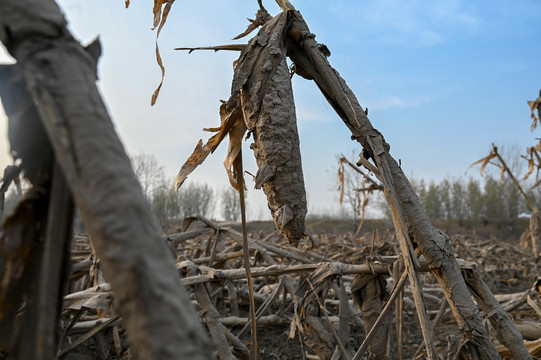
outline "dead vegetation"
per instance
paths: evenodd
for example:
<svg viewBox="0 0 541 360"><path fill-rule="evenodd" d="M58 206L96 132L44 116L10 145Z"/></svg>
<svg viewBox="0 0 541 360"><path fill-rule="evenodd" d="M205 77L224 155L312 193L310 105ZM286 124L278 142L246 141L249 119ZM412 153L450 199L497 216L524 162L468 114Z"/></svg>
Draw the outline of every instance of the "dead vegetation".
<svg viewBox="0 0 541 360"><path fill-rule="evenodd" d="M94 84L100 48L98 42L83 48L69 35L64 18L55 4L32 1L31 11L13 0L0 3L2 13L0 39L19 63L1 67L3 99L10 122L10 139L33 186L3 225L0 265L3 274L0 295L0 344L14 358L132 358L162 359L184 358L309 358L332 359L393 358L498 359L502 356L523 359L538 357L539 337L534 323L517 326L512 320L541 316L537 283L531 288L538 266L528 253L493 243L478 247L462 238L452 239L432 224L401 168L389 152L390 146L373 126L348 85L328 61L329 48L318 43L302 17L288 1L278 1L283 12L270 18L259 0L260 10L244 34L263 26L244 48L235 67L231 96L220 108L221 125L204 146L201 140L177 176L176 187L229 135L229 151L224 163L232 185L238 190L243 208L242 140L246 132L253 137L252 147L259 168L254 185L264 189L278 232L264 237L247 235L244 210L242 233L197 216L185 219L181 232L161 236ZM305 232L306 200L290 78L295 74L314 82L363 148L358 164L373 174L389 205L394 231L384 235L321 237ZM174 0L154 0L154 27L161 31ZM71 241L71 225L75 202L90 236ZM520 283L521 292L497 296L499 277ZM280 327L272 339L257 338L257 328ZM214 344L212 348L190 303L196 308ZM534 342L522 343L526 327ZM164 77L165 71L156 44L156 56ZM304 238L303 251L284 243L284 238L294 247ZM70 254L74 263L70 276L67 272ZM512 276L504 263L514 260ZM530 237L537 242L537 224ZM294 62L291 73L286 58ZM201 226L188 232L194 222ZM161 83L151 101L155 103ZM61 296L66 286L71 294ZM455 257L462 252L468 260Z"/></svg>
<svg viewBox="0 0 541 360"><path fill-rule="evenodd" d="M301 243L302 250L291 247L282 235L256 232L249 235L249 243L259 339L263 359L332 359L341 353L343 359L360 358L398 358L409 359L426 357L420 326L417 320L411 286L407 283L394 231L375 231L357 236L349 232L341 235L313 234L316 246L308 249L310 242ZM186 219L180 232L168 234L164 238L175 257L181 280L189 290L191 300L215 344L213 351L222 359L249 359L249 341L248 288L243 267L242 235L227 224L215 223L207 219L194 217ZM60 358L79 359L89 358L112 359L131 359L128 341L118 315L113 292L92 249L90 237L77 236L72 246L73 265L70 277L69 294L64 299L61 321L61 337ZM464 236L455 236L451 239L462 272L475 294L486 285L503 309L511 316L534 357L540 356L541 330L538 319L541 315L541 304L536 284L537 268L530 251L508 242L495 239L476 239ZM423 297L432 329L435 348L439 359L452 359L466 354L470 345L462 337L440 287L421 257L419 271ZM486 322L498 314L492 310L484 316L491 340L504 357L509 355L499 336L498 322ZM484 312L496 304L483 304L487 299L481 294L476 300ZM367 333L372 334L367 342Z"/></svg>

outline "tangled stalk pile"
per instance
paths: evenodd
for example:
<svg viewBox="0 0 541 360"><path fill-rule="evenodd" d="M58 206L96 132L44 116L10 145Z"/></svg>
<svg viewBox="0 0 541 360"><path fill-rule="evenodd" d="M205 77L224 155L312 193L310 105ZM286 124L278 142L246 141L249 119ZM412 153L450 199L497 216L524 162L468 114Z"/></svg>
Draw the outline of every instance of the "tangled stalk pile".
<svg viewBox="0 0 541 360"><path fill-rule="evenodd" d="M426 356L421 333L416 317L411 287L404 284L403 268L392 231L368 233L360 237L353 234L332 235L313 234L318 247L301 251L291 247L279 233L250 235L249 244L257 310L257 321L263 359L300 359L311 358L330 359L342 353L343 358L352 358L388 303L392 306L374 330L372 340L364 345L368 358ZM242 259L242 235L228 224L218 224L204 218L194 217L185 220L183 232L166 235L164 239L174 254L183 284L189 288L192 302L214 341L219 359L250 358L247 343L249 339L248 294ZM130 358L129 346L114 303L114 295L102 272L100 263L93 253L90 238L76 237L72 251L74 264L70 280L70 294L65 297L62 319L60 357L71 355L74 360L89 355L99 358ZM532 288L531 254L508 244L493 239L488 242L464 237L453 237L453 244L457 253L467 259L458 262L470 285L475 286L475 278L485 279L496 294L496 298L514 319L534 356L539 356L541 345L541 327L534 319L541 316L537 287ZM468 351L468 342L464 342L439 286L421 258L420 275L424 300L434 333L434 344L440 358L448 358ZM502 346L495 329L487 323L492 341L503 356L509 356L508 350ZM513 264L502 262L502 258L511 260Z"/></svg>

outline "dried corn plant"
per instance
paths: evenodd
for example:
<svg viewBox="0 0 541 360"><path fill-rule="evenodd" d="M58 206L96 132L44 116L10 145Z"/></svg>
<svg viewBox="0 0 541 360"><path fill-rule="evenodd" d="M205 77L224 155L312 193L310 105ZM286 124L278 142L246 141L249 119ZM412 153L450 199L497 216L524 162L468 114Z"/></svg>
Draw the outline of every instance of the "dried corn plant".
<svg viewBox="0 0 541 360"><path fill-rule="evenodd" d="M536 180L533 188L537 187L541 183L541 179L539 176L539 172L541 169L541 141L538 141L534 146L527 148L526 152L527 152L526 156L522 156L528 163L528 170L523 179L527 179L535 170L536 172ZM536 128L540 120L541 112L541 89L540 91L540 96L536 100L532 101L528 101L527 103L531 111L531 117L533 120L531 125L531 129L532 133ZM537 117L535 112L537 109Z"/></svg>
<svg viewBox="0 0 541 360"><path fill-rule="evenodd" d="M6 229L1 245L18 244L0 255L21 252L9 260L0 291L16 301L8 304L7 296L0 299L0 334L8 332L7 324L17 315L13 308L25 298L48 302L46 308L60 310L60 279L42 270L36 288L29 288L31 276L44 268L59 271L67 252L52 251L60 247L66 250L71 198L64 177L82 211L93 240L88 239L84 258L77 261L68 283L73 293L66 298L61 314L37 311L36 303L25 303L27 320L19 326L16 348L29 358L54 357L54 327L61 316L62 357L93 337L100 357L105 358L112 352L117 356L132 357L117 322L121 318L139 358L211 358L208 343L190 309L188 296L179 285L193 287L193 298L215 344L216 353L223 359L260 358L256 321L261 324L291 324L290 336L296 336L322 359L361 359L368 348L371 357L388 357L394 350L392 327L386 322L395 304L397 348L403 348L402 308L417 322L423 344L409 353L428 357L499 359L506 350L514 358L529 359L530 355L508 313L490 291L475 269L475 264L457 260L449 237L432 225L397 162L389 155L389 145L372 125L351 90L327 60L329 49L316 41L302 17L288 1L277 1L284 12L271 18L262 7L243 35L262 25L260 32L243 48L236 64L231 96L220 108L221 127L207 130L216 132L204 146L201 140L177 176L176 187L228 136L230 141L224 164L231 183L243 198L242 139L246 133L254 138L252 146L259 169L255 177L256 187L263 187L275 224L295 247L305 232L306 201L292 91L286 56L294 62L294 73L314 81L364 149L359 161L381 181L391 211L397 244L371 240L371 246L360 246L357 236L319 240L325 247L321 252L301 251L281 243L283 237L271 236L259 240L248 236L245 226L242 234L200 217L186 219L182 230L199 220L206 228L159 238L156 223L121 213L124 209L104 196L94 196L113 175L94 156L110 159L95 142L111 140L105 148L113 151L124 180L115 183L127 199L135 198L138 212L149 215L149 209L142 206L143 193L133 193L134 177L118 141L106 130L94 128L92 124L110 123L101 102L98 113L92 106L88 118L96 121L80 121L78 104L73 104L71 87L40 82L39 61L44 59L64 80L77 79L76 85L95 100L94 72L96 59L74 44L76 57L64 47L38 46L43 52L35 59L31 48L15 45L25 36L0 37L23 63L31 94L26 96L27 103L38 106L39 115L62 170L53 162L51 200L37 190L27 196ZM58 9L42 13L57 15L22 24L10 22L0 28L25 29L50 34L37 40L46 41L68 34ZM450 338L446 351L437 346L434 329L444 315L447 303L461 334ZM153 10L159 33L175 0L155 0ZM496 350L478 310L486 312L506 349ZM242 342L225 324L251 325L250 351ZM363 322L366 334L361 344L350 344L349 320ZM29 328L38 344L47 333L47 354L40 352L41 347L26 347L20 336ZM352 289L363 311L360 315L351 311L345 283ZM0 6L17 15L10 19L21 19L22 4L5 1ZM239 304L248 297L250 318L240 318ZM520 295L536 312L539 306L529 292ZM104 281L101 265L115 292L116 305L111 300L110 288ZM42 245L45 249L37 267L32 261ZM432 275L430 292L422 272L430 271ZM176 260L176 267L185 277L178 277L165 243ZM45 218L47 207L64 209ZM74 341L70 338L76 327L84 333ZM377 246L393 254L373 255ZM278 316L264 315L276 304ZM104 331L110 331L111 342L103 340ZM32 240L45 236L45 246ZM265 279L256 287L251 283L252 279ZM89 76L64 76L79 71ZM429 295L434 289L446 299ZM262 305L256 313L254 305L256 298ZM232 319L220 316L231 309ZM370 342L374 339L385 344L385 348ZM157 46L158 65L164 70ZM330 307L338 308L338 316L333 316ZM46 327L31 328L33 321ZM34 2L36 10L45 4ZM39 163L38 170L49 163ZM126 245L136 243L135 250ZM107 351L108 342L115 346Z"/></svg>
<svg viewBox="0 0 541 360"><path fill-rule="evenodd" d="M343 155L339 158L337 176L338 174L338 190L340 194L339 201L341 207L343 204L345 193L348 189L351 193L347 194L347 197L355 197L353 202L355 215L360 217L360 222L356 231L356 235L360 232L365 220L366 210L370 200L371 195L376 191L383 191L383 185L364 172L359 166L352 163ZM350 189L353 181L347 177L360 177L360 187L356 188ZM346 169L346 165L355 172L354 174L350 175Z"/></svg>
<svg viewBox="0 0 541 360"><path fill-rule="evenodd" d="M535 100L531 101L527 101L527 103L531 111L531 117L533 120L531 126L531 131L533 132L536 128L540 120L541 112L541 91L540 89L540 94L538 98ZM535 113L535 112L537 109L537 117Z"/></svg>
<svg viewBox="0 0 541 360"><path fill-rule="evenodd" d="M78 43L67 28L67 22L55 1L17 0L0 1L0 40L18 63L0 66L0 96L8 118L10 144L13 156L20 161L23 173L32 185L4 224L4 231L0 233L0 347L15 359L51 359L57 357L58 331L65 286L68 282L73 209L75 202L87 230L91 234L100 266L94 266L94 274L98 276L101 266L115 291L115 300L135 353L141 358L171 359L180 357L206 359L209 342L178 276L173 259L161 237L159 226L152 214L96 86L98 58L102 52L98 40L86 47Z"/></svg>
<svg viewBox="0 0 541 360"><path fill-rule="evenodd" d="M514 184L533 213L530 218L530 228L523 236L530 239L532 252L535 259L539 258L539 247L541 243L541 215L538 208L526 193L523 188L498 151L498 148L493 144L489 155L471 164L469 168L480 164L480 174L482 175L487 166L490 164L500 169L500 175L502 187L504 186L504 177L506 173ZM541 140L533 146L526 149L527 156L520 156L528 162L528 170L523 179L524 181L536 170L536 179L532 188L537 187L541 182L539 178L539 172L541 168ZM532 132L536 129L539 119L535 114L536 109L539 115L541 112L541 96L534 101L527 101L531 111L531 116L533 120L531 127Z"/></svg>
<svg viewBox="0 0 541 360"><path fill-rule="evenodd" d="M254 285L261 345L264 349L263 358L312 358L317 355L320 359L345 358L391 358L400 351L403 359L424 358L420 330L416 320L413 293L400 259L392 232L388 231L375 238L368 233L358 237L350 233L340 235L314 233L321 245L317 248L300 252L290 247L282 236L272 233L250 234L248 240ZM212 350L220 359L248 359L250 351L245 344L249 340L244 330L251 321L246 314L248 292L240 246L243 236L226 223L216 223L204 218L188 218L183 232L166 234L165 240L176 257L182 283L191 289L191 299L215 344ZM532 355L538 354L541 329L533 320L540 312L539 285L531 271L531 256L506 242L495 239L483 240L456 236L452 242L457 255L475 259L476 263L460 260L460 266L483 309L491 314L488 319L506 325L500 309L510 314L526 340L525 345ZM96 358L134 358L114 299L115 293L110 285L100 280L95 286L91 278L103 279L103 271L97 267L89 236L76 236L72 244L72 259L74 263L69 278L68 295L64 297L60 327L60 358L76 358L92 355ZM457 327L439 288L426 263L421 261L419 271L422 276L422 290L434 334L437 355L441 358L467 358L472 342L457 336ZM490 331L491 340L505 359L513 356L498 336L505 331ZM496 294L491 301L481 279L487 280ZM393 323L402 330L402 337L394 328ZM394 306L400 309L399 313L391 311ZM502 306L499 310L494 298ZM509 260L502 264L501 258Z"/></svg>
<svg viewBox="0 0 541 360"><path fill-rule="evenodd" d="M208 154L214 151L226 134L229 134L229 148L224 162L231 184L238 189L235 170L232 165L241 152L243 135L248 131L248 136L253 136L253 142L250 146L254 153L259 168L255 177L255 189L262 188L267 197L269 210L278 228L286 237L293 246L297 246L300 240L305 234L305 217L307 209L299 141L291 83L291 77L286 60L285 36L289 23L289 16L286 11L266 23L259 32L243 49L236 63L231 96L220 108L222 123L221 127L207 130L218 131L203 147L202 140L178 173L175 184L177 190L196 166L202 163Z"/></svg>
<svg viewBox="0 0 541 360"><path fill-rule="evenodd" d="M468 349L482 359L494 359L499 357L495 348L488 340L488 334L482 323L477 307L473 301L457 264L447 235L435 228L427 217L420 202L398 164L389 154L390 148L379 131L374 128L349 87L336 71L331 67L327 59L330 53L327 47L316 42L299 12L287 1L277 1L284 12L265 23L261 31L243 50L236 64L231 96L222 109L222 126L214 130L218 132L204 147L201 141L177 176L176 187L180 186L188 174L212 152L227 133L232 133L228 155L225 162L232 184L238 188L244 183L239 176L239 168L231 167L241 153L239 144L245 127L254 138L253 148L259 168L256 178L256 187L262 186L267 196L269 206L275 223L293 245L297 245L299 239L304 233L304 218L306 203L302 181L298 141L294 119L293 103L285 60L286 55L294 62L294 73L309 80L314 80L328 101L351 131L353 139L357 140L364 148L360 161L383 183L386 197L390 207L407 275L413 290L415 304L423 335L428 359L436 359L436 351L419 284L417 255L424 255L439 282L456 320L468 343ZM293 153L287 154L289 161L296 164L292 169L292 174L286 172L283 154L272 145L284 145ZM287 126L291 132L284 134L269 124L271 119ZM523 355L526 350L520 345L510 346L511 353ZM206 47L215 50L235 50L234 46ZM287 141L281 142L279 136L286 136ZM504 331L514 332L511 327ZM237 132L230 131L236 126Z"/></svg>

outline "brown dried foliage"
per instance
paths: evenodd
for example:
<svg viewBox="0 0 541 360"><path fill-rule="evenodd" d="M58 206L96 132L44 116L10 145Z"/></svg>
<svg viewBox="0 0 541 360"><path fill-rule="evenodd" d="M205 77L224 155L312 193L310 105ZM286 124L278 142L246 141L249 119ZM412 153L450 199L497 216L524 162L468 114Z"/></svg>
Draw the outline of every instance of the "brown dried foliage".
<svg viewBox="0 0 541 360"><path fill-rule="evenodd" d="M393 232L385 231L360 235L313 233L320 244L319 248L298 250L289 246L279 234L251 234L249 238L250 261L257 266L252 269L261 345L265 350L263 358L303 359L303 354L316 354L326 360L345 351L350 355L359 347L378 314L365 308L373 303L384 305L390 290L397 280L389 275L392 265L400 262ZM234 358L247 359L248 353L243 343L248 340L247 334L238 335L249 320L246 316L248 292L244 275L242 253L239 249L242 235L224 224L217 224L201 218L187 221L202 231L188 231L163 236L177 258L177 266L203 321L214 338L224 334L228 343L219 345L222 353L229 351ZM89 355L111 357L130 357L129 345L114 304L114 293L103 277L100 263L93 253L89 239L85 236L76 236L72 248L73 265L70 280L69 294L64 299L61 327L61 355ZM452 239L457 256L476 263L460 261L463 269L478 268L480 274L521 330L532 355L538 356L541 329L534 319L540 304L537 283L531 291L535 276L530 255L507 241L460 236ZM434 324L433 329L439 357L451 358L468 347L447 348L460 333L434 277L424 263L419 270L427 311ZM421 352L422 339L416 318L410 285L395 301L402 303L403 331L405 335L400 344L405 358L414 358ZM345 295L349 303L349 316L339 316L343 293L339 290L342 284L353 291ZM390 335L395 331L390 324L398 318L388 314L388 324L381 327ZM344 340L336 330L340 323L350 330ZM368 352L373 359L379 346L376 337ZM375 279L378 287L372 294L366 286L371 282L362 280ZM498 349L504 358L511 356L506 348L502 345ZM500 344L496 334L491 334L493 343ZM298 345L303 342L304 350Z"/></svg>
<svg viewBox="0 0 541 360"><path fill-rule="evenodd" d="M252 149L259 169L255 178L255 188L262 188L267 197L269 209L277 226L285 235L292 245L296 245L305 234L304 221L307 210L299 142L290 75L286 60L284 40L288 24L288 13L284 12L267 23L243 50L236 64L231 97L220 109L222 125L215 136L204 146L199 145L178 174L175 185L177 189L196 166L200 164L208 154L214 150L227 132L230 138L228 153L224 162L231 184L237 189L235 170L231 167L241 150L242 139L247 129L253 137Z"/></svg>

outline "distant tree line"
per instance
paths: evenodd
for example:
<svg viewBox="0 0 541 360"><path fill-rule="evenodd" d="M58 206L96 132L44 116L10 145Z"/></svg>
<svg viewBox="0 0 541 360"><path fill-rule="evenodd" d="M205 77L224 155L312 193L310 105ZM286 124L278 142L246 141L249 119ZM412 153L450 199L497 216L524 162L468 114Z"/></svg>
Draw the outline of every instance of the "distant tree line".
<svg viewBox="0 0 541 360"><path fill-rule="evenodd" d="M162 167L153 155L142 153L131 156L133 169L150 204L154 214L162 225L193 215L200 215L206 217L220 216L227 221L237 221L240 217L240 200L237 192L232 188L224 189L221 194L216 195L212 187L205 183L189 182L183 185L178 192L173 189L174 180L167 177Z"/></svg>
<svg viewBox="0 0 541 360"><path fill-rule="evenodd" d="M473 178L445 179L438 183L432 181L428 184L423 180L411 180L413 187L431 218L464 220L465 219L492 219L496 220L516 218L522 211L528 211L528 207L515 186L507 178L502 184L501 179L490 175L485 175L480 181ZM541 193L538 189L530 189L528 195L535 203L540 205Z"/></svg>

